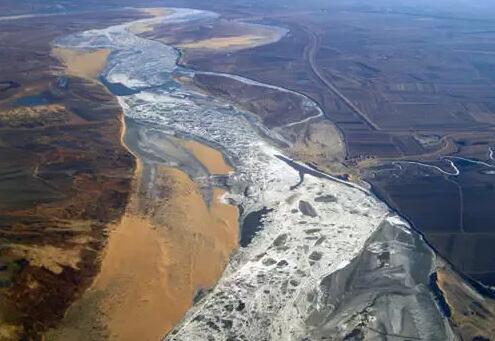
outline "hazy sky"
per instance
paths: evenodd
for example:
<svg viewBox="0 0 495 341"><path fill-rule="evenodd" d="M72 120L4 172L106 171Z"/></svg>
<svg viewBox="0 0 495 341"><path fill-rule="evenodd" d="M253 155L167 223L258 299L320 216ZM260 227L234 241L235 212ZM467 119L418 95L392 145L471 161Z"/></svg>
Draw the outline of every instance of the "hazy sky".
<svg viewBox="0 0 495 341"><path fill-rule="evenodd" d="M206 8L218 6L234 6L238 5L245 6L273 7L305 9L340 9L345 8L359 10L400 11L412 12L418 14L462 17L463 18L479 18L495 20L495 0L103 0L0 0L0 15L6 15L28 13L36 11L48 12L87 9L92 7L137 6L143 7L152 6L169 6Z"/></svg>

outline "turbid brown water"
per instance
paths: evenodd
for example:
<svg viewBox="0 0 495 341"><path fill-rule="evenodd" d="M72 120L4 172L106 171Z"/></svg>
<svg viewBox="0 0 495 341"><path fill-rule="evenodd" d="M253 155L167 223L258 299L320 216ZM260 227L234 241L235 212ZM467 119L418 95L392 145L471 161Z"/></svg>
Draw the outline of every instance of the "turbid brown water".
<svg viewBox="0 0 495 341"><path fill-rule="evenodd" d="M55 56L64 64L66 74L73 76L92 79L96 78L106 65L106 60L110 53L110 49L100 49L93 51L80 51L63 48L54 48L52 51Z"/></svg>
<svg viewBox="0 0 495 341"><path fill-rule="evenodd" d="M236 207L220 202L225 190L213 188L213 199L208 207L196 183L184 171L159 165L154 165L153 191L161 194L150 197L138 189L147 188L149 184L141 183L144 166L140 161L135 176L134 190L124 217L112 227L101 265L101 269L92 286L69 310L60 327L47 333L47 340L158 340L168 332L184 315L191 305L198 289L213 287L222 273L230 255L238 244L238 211ZM195 148L211 151L198 143L194 143ZM222 158L224 170L226 165Z"/></svg>
<svg viewBox="0 0 495 341"><path fill-rule="evenodd" d="M222 154L218 151L208 146L193 140L185 140L183 143L184 147L190 151L198 161L202 163L207 169L210 174L227 174L233 171L233 168L227 164Z"/></svg>

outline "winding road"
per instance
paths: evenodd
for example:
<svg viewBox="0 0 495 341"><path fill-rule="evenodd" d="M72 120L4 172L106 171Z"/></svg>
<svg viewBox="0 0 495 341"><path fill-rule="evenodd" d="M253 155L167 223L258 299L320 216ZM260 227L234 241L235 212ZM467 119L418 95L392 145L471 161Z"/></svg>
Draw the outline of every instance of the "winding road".
<svg viewBox="0 0 495 341"><path fill-rule="evenodd" d="M368 118L366 114L359 108L347 97L327 78L323 75L317 64L316 59L316 55L319 49L320 44L320 40L318 36L312 31L308 27L303 27L303 29L307 34L309 39L309 43L306 48L304 52L305 58L308 62L311 69L314 74L323 85L331 92L344 102L347 106L351 108L353 112L360 116L369 127L373 130L379 130L378 126Z"/></svg>

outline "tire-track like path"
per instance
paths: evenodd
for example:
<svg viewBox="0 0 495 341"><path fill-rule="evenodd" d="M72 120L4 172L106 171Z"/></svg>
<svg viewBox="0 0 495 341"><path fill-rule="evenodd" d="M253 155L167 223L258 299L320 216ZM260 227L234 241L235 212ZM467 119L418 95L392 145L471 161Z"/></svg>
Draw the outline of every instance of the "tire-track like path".
<svg viewBox="0 0 495 341"><path fill-rule="evenodd" d="M360 116L368 126L371 129L375 131L380 130L378 126L368 118L366 114L359 108L347 97L329 80L324 76L320 70L316 61L316 55L319 49L320 43L320 38L312 31L308 27L303 27L303 29L307 34L309 39L309 43L307 48L305 51L305 56L311 69L314 74L323 85L345 103L349 107L351 108L353 112Z"/></svg>

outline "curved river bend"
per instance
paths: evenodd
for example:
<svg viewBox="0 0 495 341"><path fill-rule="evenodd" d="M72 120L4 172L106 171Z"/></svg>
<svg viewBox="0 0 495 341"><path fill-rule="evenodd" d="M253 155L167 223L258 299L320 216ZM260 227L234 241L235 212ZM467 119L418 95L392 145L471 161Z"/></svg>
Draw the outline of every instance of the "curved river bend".
<svg viewBox="0 0 495 341"><path fill-rule="evenodd" d="M424 242L408 230L408 225L371 194L344 182L307 173L299 186L300 172L284 159L283 153L268 140L261 137L260 132L274 139L280 138L276 133L265 128L249 113L244 112L219 99L209 97L184 87L175 81L176 77L193 77L194 71L177 66L178 51L170 46L134 35L129 29L131 23L64 37L56 44L71 49L94 49L107 48L112 50L104 76L105 82L122 86L131 91L117 97L127 117L163 131L190 136L220 148L237 169L226 179L231 192L224 197L242 208L244 215L267 207L268 211L262 222L264 226L248 246L236 252L216 287L196 304L172 333L166 337L171 340L299 340L319 333L326 327L334 335L346 335L351 332L347 328L358 322L342 311L362 311L369 325L381 325L387 333L429 340L446 340L452 338L450 328L437 308L426 284L433 267L434 253L424 246ZM341 299L329 300L329 295L346 295L346 291L339 290L345 282L352 283L345 271L351 262L364 251L376 256L388 255L388 263L396 267L383 269L383 285L403 294L389 297L394 308L388 312L378 311L372 298L378 295L388 295L370 285L366 299L340 306ZM168 24L210 20L218 16L213 12L175 8L165 19ZM153 18L139 21L152 23L163 18ZM386 231L368 241L375 231ZM362 270L376 273L374 266ZM414 259L415 251L423 256Z"/></svg>

